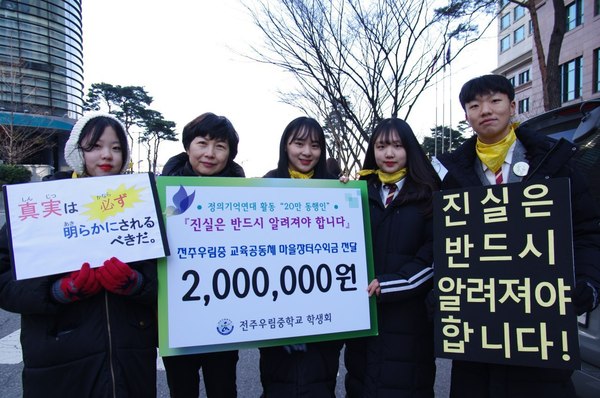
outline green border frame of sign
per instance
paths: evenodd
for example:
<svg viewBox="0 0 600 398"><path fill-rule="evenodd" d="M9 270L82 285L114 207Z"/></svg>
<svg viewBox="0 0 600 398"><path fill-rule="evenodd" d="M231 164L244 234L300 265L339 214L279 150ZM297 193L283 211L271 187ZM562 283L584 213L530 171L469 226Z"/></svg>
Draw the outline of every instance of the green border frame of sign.
<svg viewBox="0 0 600 398"><path fill-rule="evenodd" d="M263 179L259 178L233 178L213 177L209 178L171 177L160 176L155 179L164 221L166 227L166 186L199 186L260 187L276 187L325 188L359 188L361 196L364 224L364 231L368 280L371 281L374 277L370 220L367 186L365 181L349 181L346 185L336 180ZM374 295L369 301L370 323L370 329L347 332L269 340L263 340L241 343L175 348L168 347L168 322L166 317L159 318L159 352L161 356L169 356L263 347L351 338L378 335L378 325L376 313L376 303ZM168 313L167 302L167 289L162 289L159 284L158 305L160 313ZM158 273L159 283L167 280L167 262L165 257L158 260Z"/></svg>

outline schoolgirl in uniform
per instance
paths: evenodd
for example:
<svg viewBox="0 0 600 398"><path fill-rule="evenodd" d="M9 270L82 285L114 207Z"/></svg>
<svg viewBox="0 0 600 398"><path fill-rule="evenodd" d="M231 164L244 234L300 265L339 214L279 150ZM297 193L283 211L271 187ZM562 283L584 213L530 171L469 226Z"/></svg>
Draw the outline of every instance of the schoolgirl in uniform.
<svg viewBox="0 0 600 398"><path fill-rule="evenodd" d="M389 118L381 121L371 136L362 169L359 173L361 179L367 181L372 234L375 277L367 287L368 295L376 295L379 327L379 335L346 341L345 364L347 371L345 382L347 396L353 398L376 397L434 397L435 366L433 334L433 325L427 316L426 298L433 286L433 262L432 193L439 189L439 178L420 146L409 125L401 119Z"/></svg>
<svg viewBox="0 0 600 398"><path fill-rule="evenodd" d="M260 349L260 370L263 389L263 398L293 398L300 397L323 398L334 398L336 381L339 364L339 357L342 343L337 340L324 342L263 348ZM299 117L290 122L283 132L280 143L278 167L268 172L264 178L331 179L338 178L327 172L325 140L323 129L315 119L304 117Z"/></svg>

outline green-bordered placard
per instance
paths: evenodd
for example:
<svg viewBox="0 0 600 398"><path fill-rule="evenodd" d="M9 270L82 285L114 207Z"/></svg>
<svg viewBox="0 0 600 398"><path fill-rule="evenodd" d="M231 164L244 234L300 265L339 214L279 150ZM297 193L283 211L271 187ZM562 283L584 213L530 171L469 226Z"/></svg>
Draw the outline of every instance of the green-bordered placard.
<svg viewBox="0 0 600 398"><path fill-rule="evenodd" d="M374 277L366 183L358 180L344 184L334 180L259 179L225 178L157 177L157 187L171 251L171 255L159 261L159 347L161 356L177 355L350 338L377 334L377 322L374 298L368 298L366 287Z"/></svg>

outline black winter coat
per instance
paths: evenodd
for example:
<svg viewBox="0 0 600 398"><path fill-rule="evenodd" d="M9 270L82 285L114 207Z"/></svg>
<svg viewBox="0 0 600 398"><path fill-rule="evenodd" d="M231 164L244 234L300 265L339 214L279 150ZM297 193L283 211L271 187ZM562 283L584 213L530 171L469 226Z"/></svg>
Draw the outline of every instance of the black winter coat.
<svg viewBox="0 0 600 398"><path fill-rule="evenodd" d="M587 281L598 287L600 286L600 270L596 265L600 247L600 239L599 218L595 203L582 176L575 170L570 160L576 150L575 146L564 140L558 141L518 127L515 134L526 150L526 157L530 167L527 175L523 180L540 180L550 178L569 177L571 184L571 195L575 272L577 281ZM488 364L453 360L451 397L526 397L537 396L562 398L574 396L574 389L570 379L572 372L567 370ZM448 171L442 182L442 189L450 189L483 185L475 172L476 162L476 137L472 137L454 152L441 155L438 159Z"/></svg>
<svg viewBox="0 0 600 398"><path fill-rule="evenodd" d="M296 351L289 353L282 346L260 348L260 371L263 390L262 398L335 398L335 389L339 363L340 352L343 345L342 341L326 341L306 344L303 351ZM268 172L263 178L290 178L288 173L275 169ZM325 172L325 179L335 179L335 176Z"/></svg>
<svg viewBox="0 0 600 398"><path fill-rule="evenodd" d="M156 363L157 329L156 310L157 290L156 261L145 261L128 264L143 276L144 282L140 292L130 296L115 295L104 290L92 297L67 304L60 304L51 299L51 285L63 275L56 275L15 281L12 275L6 225L0 232L0 307L8 311L21 314L21 341L23 356L23 397L156 397ZM71 173L61 173L54 178L69 177ZM43 266L43 254L40 259Z"/></svg>
<svg viewBox="0 0 600 398"><path fill-rule="evenodd" d="M238 350L220 352L166 357L163 360L167 376L168 385L172 396L194 396L198 390L199 377L198 372L203 367L204 382L206 391L217 396L235 397L237 392L236 379L236 365L238 361ZM193 169L189 161L189 156L185 151L170 158L163 168L162 176L183 176L200 178ZM245 173L242 167L234 161L230 161L221 172L211 177L245 177Z"/></svg>
<svg viewBox="0 0 600 398"><path fill-rule="evenodd" d="M428 318L425 300L433 285L433 229L431 216L424 215L431 199L417 200L411 181L407 180L394 201L385 209L380 196L381 182L375 177L368 180L368 186L375 276L380 283L381 291L377 301L379 336L350 340L346 342L345 363L347 369L346 388L348 397L362 398L367 397L434 397L435 365L433 335L433 326Z"/></svg>

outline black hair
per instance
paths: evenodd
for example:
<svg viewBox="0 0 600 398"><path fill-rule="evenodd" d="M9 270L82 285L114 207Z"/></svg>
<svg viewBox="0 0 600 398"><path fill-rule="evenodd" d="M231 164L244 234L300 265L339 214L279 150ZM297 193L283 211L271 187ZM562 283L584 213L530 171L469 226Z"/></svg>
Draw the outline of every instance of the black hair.
<svg viewBox="0 0 600 398"><path fill-rule="evenodd" d="M320 156L314 170L313 178L332 178L331 174L327 171L326 158L326 147L324 131L320 124L315 119L307 117L298 117L290 122L286 127L281 137L279 151L279 157L277 171L277 177L282 178L289 178L289 162L287 150L287 145L290 140L300 139L301 140L309 139L318 143L321 150Z"/></svg>
<svg viewBox="0 0 600 398"><path fill-rule="evenodd" d="M459 100L464 111L466 103L474 100L478 96L499 93L506 94L511 102L515 99L515 94L514 87L507 78L501 75L492 74L488 74L471 79L462 86L459 96Z"/></svg>
<svg viewBox="0 0 600 398"><path fill-rule="evenodd" d="M111 127L115 130L121 148L122 160L125 163L129 157L129 149L127 135L121 123L110 117L102 116L98 116L89 120L83 127L78 139L78 146L84 151L88 152L92 150L101 137L107 127ZM121 170L125 169L127 165L123 163ZM85 146L83 145L84 141L87 142Z"/></svg>
<svg viewBox="0 0 600 398"><path fill-rule="evenodd" d="M431 215L431 197L433 192L439 190L440 185L440 181L439 177L415 136L411 128L405 121L398 118L387 118L379 122L376 127L370 138L362 168L365 169L378 169L375 157L375 144L380 137L386 143L391 143L396 132L406 152L406 166L408 169L407 179L405 184L410 184L415 188L417 200L425 199L429 199L429 204L424 214ZM377 176L371 175L359 177L362 180L369 180L378 179Z"/></svg>
<svg viewBox="0 0 600 398"><path fill-rule="evenodd" d="M239 137L235 129L229 120L223 116L218 116L212 113L208 112L195 118L184 127L182 134L182 142L185 150L188 150L193 140L197 137L205 137L209 139L214 139L218 141L224 141L228 142L229 148L229 153L228 164L236 157L238 149Z"/></svg>
<svg viewBox="0 0 600 398"><path fill-rule="evenodd" d="M341 167L338 161L334 158L333 157L329 157L326 161L326 165L329 172L331 174L335 176L339 177L343 174L342 171Z"/></svg>

